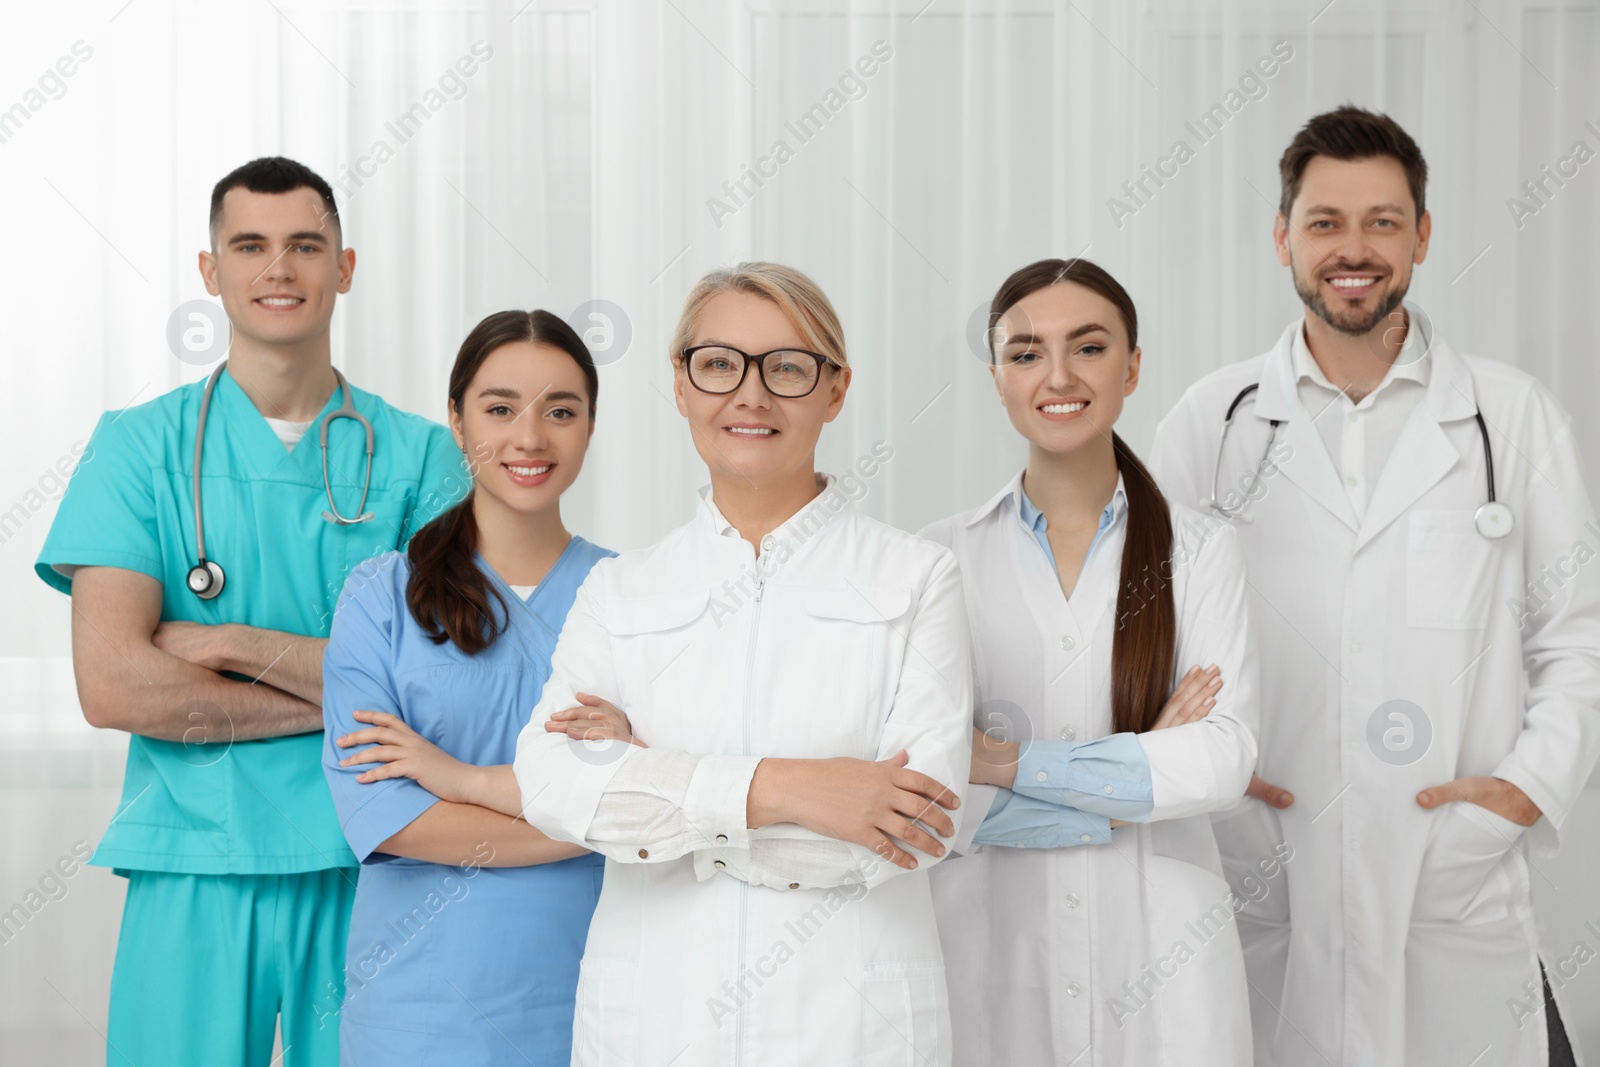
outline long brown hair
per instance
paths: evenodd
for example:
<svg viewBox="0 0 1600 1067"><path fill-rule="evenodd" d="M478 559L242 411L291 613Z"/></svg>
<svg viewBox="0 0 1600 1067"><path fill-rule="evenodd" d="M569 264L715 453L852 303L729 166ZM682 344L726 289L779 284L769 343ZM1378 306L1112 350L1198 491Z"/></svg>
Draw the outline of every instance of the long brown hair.
<svg viewBox="0 0 1600 1067"><path fill-rule="evenodd" d="M409 543L408 554L412 569L405 595L410 613L437 646L449 640L466 653L477 654L498 639L509 620L507 603L474 561L479 536L473 509L473 492L469 491L464 499L417 531ZM519 342L549 345L568 353L583 372L587 388L591 423L596 411L598 376L593 358L577 333L559 317L545 310L508 310L489 315L470 332L460 348L449 378L449 401L454 411L462 413L467 389L487 357L502 345ZM500 611L492 609L491 595Z"/></svg>
<svg viewBox="0 0 1600 1067"><path fill-rule="evenodd" d="M1173 532L1168 504L1150 472L1114 431L1111 440L1128 501L1126 538L1122 556L1112 655L1112 702L1113 732L1146 732L1154 724L1171 691L1177 631L1171 580ZM1117 310L1126 328L1130 353L1137 344L1137 315L1131 296L1106 270L1084 259L1046 259L1015 271L1000 287L989 306L989 338L993 339L1001 317L1020 300L1036 291L1064 282L1075 283L1107 299Z"/></svg>

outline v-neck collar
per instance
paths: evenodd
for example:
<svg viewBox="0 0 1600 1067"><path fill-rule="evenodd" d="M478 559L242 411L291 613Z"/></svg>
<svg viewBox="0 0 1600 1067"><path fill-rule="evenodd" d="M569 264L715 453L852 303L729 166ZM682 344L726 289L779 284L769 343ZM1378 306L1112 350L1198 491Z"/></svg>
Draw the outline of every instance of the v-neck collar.
<svg viewBox="0 0 1600 1067"><path fill-rule="evenodd" d="M316 466L316 479L320 482L320 425L326 416L343 405L343 387L337 384L322 409L293 449L286 449L260 411L233 378L229 369L223 368L212 399L218 410L212 415L220 415L237 442L244 448L254 474L271 474L287 460L296 470Z"/></svg>
<svg viewBox="0 0 1600 1067"><path fill-rule="evenodd" d="M522 607L548 630L553 641L559 632L559 627L551 628L548 622L536 607L550 585L551 581L568 563L581 543L587 543L578 535L571 535L567 544L527 598L523 599L487 561L480 552L474 551L474 560L480 569L498 588L506 598L509 604Z"/></svg>

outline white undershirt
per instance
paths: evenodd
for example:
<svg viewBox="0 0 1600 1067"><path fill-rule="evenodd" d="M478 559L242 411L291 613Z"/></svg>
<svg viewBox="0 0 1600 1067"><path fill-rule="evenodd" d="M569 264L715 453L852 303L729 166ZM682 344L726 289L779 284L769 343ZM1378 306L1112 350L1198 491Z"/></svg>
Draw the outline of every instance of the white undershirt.
<svg viewBox="0 0 1600 1067"><path fill-rule="evenodd" d="M315 420L303 422L295 422L263 416L266 422L287 450L292 451L311 426Z"/></svg>
<svg viewBox="0 0 1600 1067"><path fill-rule="evenodd" d="M537 587L537 584L520 586L518 585L511 585L508 583L509 588L513 590L522 600L526 601Z"/></svg>

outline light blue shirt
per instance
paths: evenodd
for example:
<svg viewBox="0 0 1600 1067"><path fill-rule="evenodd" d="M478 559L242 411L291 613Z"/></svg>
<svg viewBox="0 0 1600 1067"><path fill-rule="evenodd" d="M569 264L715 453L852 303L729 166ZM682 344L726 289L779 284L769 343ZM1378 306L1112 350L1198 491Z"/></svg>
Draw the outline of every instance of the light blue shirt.
<svg viewBox="0 0 1600 1067"><path fill-rule="evenodd" d="M1121 733L1086 742L1030 741L1022 743L1013 789L1001 789L974 838L974 843L1027 848L1053 848L1109 842L1111 835L1110 820L1137 822L1148 820L1154 802L1150 762L1135 734ZM1094 548L1126 510L1126 493L1120 484L1103 512L1085 558L1085 566L1120 565L1120 561L1096 561ZM1047 519L1018 488L1018 519L1034 536L1054 571L1056 563L1047 538Z"/></svg>

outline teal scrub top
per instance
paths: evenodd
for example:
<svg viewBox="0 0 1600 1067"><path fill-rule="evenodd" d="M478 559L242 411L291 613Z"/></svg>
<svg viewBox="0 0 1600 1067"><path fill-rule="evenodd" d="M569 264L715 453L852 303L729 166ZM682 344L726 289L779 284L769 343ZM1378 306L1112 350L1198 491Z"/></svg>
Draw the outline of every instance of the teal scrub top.
<svg viewBox="0 0 1600 1067"><path fill-rule="evenodd" d="M208 556L224 568L227 583L218 598L204 602L188 590L184 579L197 558L191 482L195 431L205 382L186 385L145 404L102 416L66 492L35 567L42 580L69 594L72 580L56 567L111 566L148 574L163 584L162 620L237 624L326 638L347 573L362 560L405 546L414 532L466 494L471 482L461 455L445 427L387 405L380 397L351 386L355 409L372 423L375 439L367 522L345 527L328 522L318 419L290 452L225 370L215 386L207 422L201 477ZM90 863L117 868L199 874L283 874L357 865L343 835L321 768L321 732L261 740L194 744L130 736L123 797ZM340 418L329 425L328 468L336 501L344 515L355 515L365 469L365 432L355 420ZM322 414L342 406L342 391L336 387Z"/></svg>

